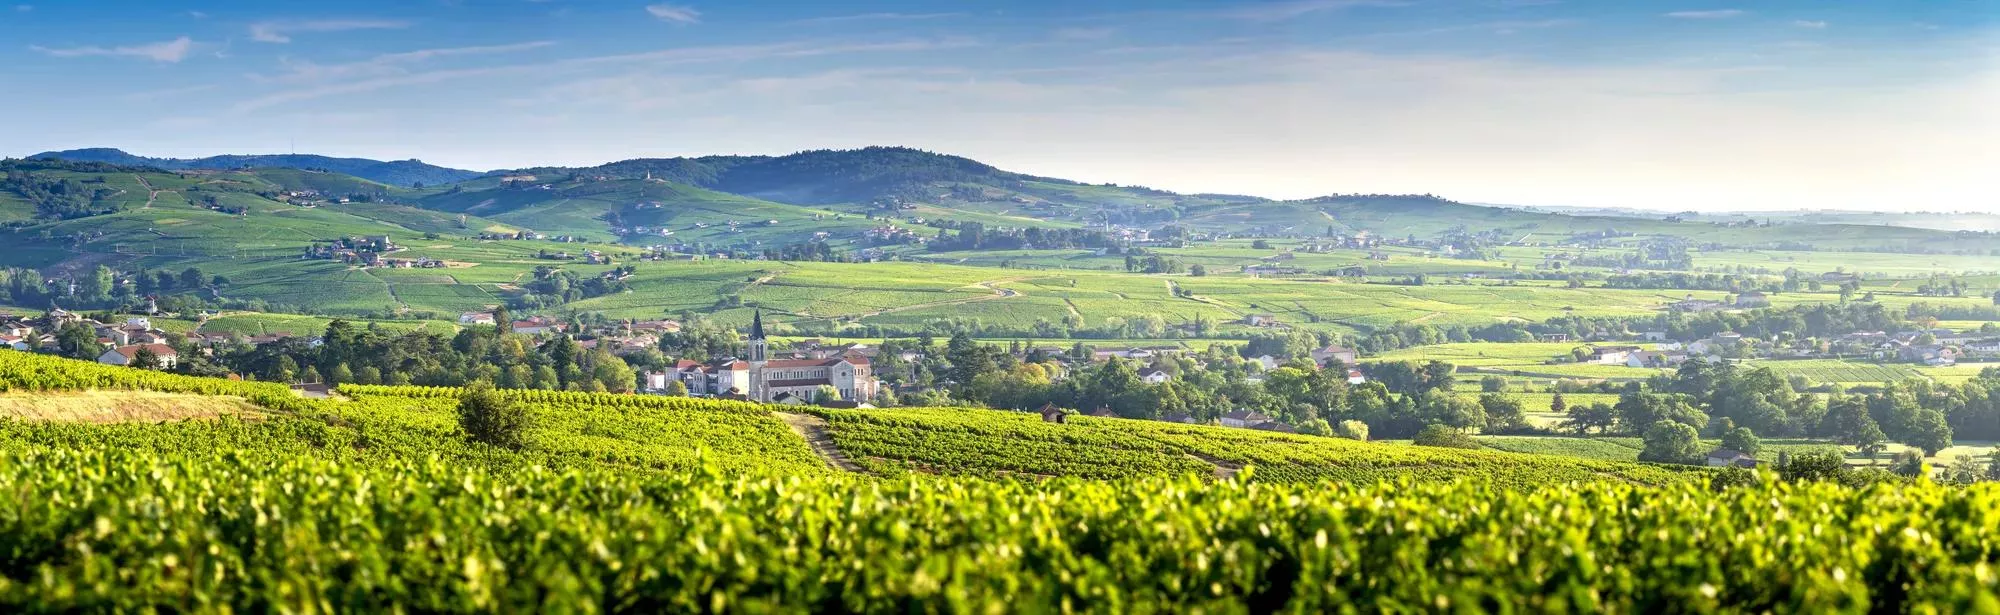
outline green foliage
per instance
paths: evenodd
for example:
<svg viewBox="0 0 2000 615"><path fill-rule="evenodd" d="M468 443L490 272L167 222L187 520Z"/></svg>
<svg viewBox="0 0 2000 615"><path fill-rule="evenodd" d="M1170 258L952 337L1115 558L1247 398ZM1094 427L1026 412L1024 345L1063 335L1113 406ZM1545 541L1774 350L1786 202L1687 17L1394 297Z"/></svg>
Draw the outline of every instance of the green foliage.
<svg viewBox="0 0 2000 615"><path fill-rule="evenodd" d="M524 433L529 427L528 415L522 407L493 390L490 385L480 382L467 387L460 396L458 407L459 427L470 441L508 449L519 449L525 444Z"/></svg>
<svg viewBox="0 0 2000 615"><path fill-rule="evenodd" d="M1701 464L1704 453L1701 449L1698 431L1693 427L1683 423L1662 419L1646 429L1644 434L1645 448L1640 454L1639 459L1646 462L1692 465Z"/></svg>
<svg viewBox="0 0 2000 615"><path fill-rule="evenodd" d="M1433 424L1425 427L1416 434L1413 440L1413 445L1422 446L1444 448L1477 449L1480 445L1461 430L1442 425Z"/></svg>
<svg viewBox="0 0 2000 615"><path fill-rule="evenodd" d="M1754 457L1761 451L1761 443L1758 437L1747 427L1738 427L1724 434L1721 444L1723 448L1739 451Z"/></svg>
<svg viewBox="0 0 2000 615"><path fill-rule="evenodd" d="M1369 428L1366 423L1355 420L1343 420L1336 427L1336 435L1343 438L1360 441L1368 441Z"/></svg>
<svg viewBox="0 0 2000 615"><path fill-rule="evenodd" d="M764 405L621 394L343 385L344 401L298 399L280 385L195 378L0 351L0 392L143 389L240 396L277 411L260 419L117 425L0 422L1 607L9 611L321 610L330 604L358 611L1035 611L1320 612L1449 609L1520 611L1976 612L1993 603L1990 539L2000 528L2000 486L1826 481L1786 484L1734 475L1718 493L1709 473L1516 454L1401 446L1223 428L1088 417L1053 426L1033 414L946 408L875 411L812 410L828 419L836 445L872 471L910 470L1035 480L971 480L942 476L871 477L831 472ZM535 417L518 450L469 445L457 436L457 404L483 394L506 400ZM1836 456L1803 455L1787 467L1848 474ZM1203 457L1249 467L1234 481L1217 481Z"/></svg>

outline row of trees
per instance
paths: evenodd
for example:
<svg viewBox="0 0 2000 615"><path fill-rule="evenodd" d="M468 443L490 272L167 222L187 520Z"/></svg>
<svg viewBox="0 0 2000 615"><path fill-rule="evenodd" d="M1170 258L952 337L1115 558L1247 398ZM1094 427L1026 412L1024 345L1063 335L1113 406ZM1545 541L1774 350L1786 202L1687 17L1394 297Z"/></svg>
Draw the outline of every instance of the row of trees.
<svg viewBox="0 0 2000 615"><path fill-rule="evenodd" d="M178 272L164 270L152 271L142 269L123 275L107 266L99 265L89 273L73 280L45 278L35 269L11 268L0 270L0 303L38 307L60 305L73 309L107 309L131 305L149 296L165 299L172 295L184 295L175 299L179 307L196 307L207 304L198 292L213 286L227 285L230 281L222 276L209 277L197 267L190 266Z"/></svg>

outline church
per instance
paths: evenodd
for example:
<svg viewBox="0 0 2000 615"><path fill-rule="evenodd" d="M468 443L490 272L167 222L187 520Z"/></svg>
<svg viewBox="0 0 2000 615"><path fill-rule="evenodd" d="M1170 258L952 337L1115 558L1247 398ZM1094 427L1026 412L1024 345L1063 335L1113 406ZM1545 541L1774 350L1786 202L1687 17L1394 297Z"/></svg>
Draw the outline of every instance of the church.
<svg viewBox="0 0 2000 615"><path fill-rule="evenodd" d="M733 358L705 363L684 359L677 364L673 372L648 374L648 389L665 390L669 378L683 382L691 396L742 396L752 401L772 403L813 403L823 385L838 391L841 400L864 401L874 398L880 386L866 357L847 356L818 359L771 359L759 311L754 316L749 338L747 360Z"/></svg>

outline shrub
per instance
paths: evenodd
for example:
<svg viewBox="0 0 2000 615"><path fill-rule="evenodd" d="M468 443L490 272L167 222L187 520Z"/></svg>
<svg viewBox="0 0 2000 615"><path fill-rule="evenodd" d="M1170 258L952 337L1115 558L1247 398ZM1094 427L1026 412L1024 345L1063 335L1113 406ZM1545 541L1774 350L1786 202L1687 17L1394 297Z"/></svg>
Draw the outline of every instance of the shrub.
<svg viewBox="0 0 2000 615"><path fill-rule="evenodd" d="M475 382L461 393L458 409L460 427L468 440L517 451L525 445L524 434L528 424L528 418L525 408L501 395L485 382Z"/></svg>
<svg viewBox="0 0 2000 615"><path fill-rule="evenodd" d="M1474 449L1480 448L1476 441L1462 431L1444 425L1434 424L1425 427L1413 438L1414 445L1447 448Z"/></svg>

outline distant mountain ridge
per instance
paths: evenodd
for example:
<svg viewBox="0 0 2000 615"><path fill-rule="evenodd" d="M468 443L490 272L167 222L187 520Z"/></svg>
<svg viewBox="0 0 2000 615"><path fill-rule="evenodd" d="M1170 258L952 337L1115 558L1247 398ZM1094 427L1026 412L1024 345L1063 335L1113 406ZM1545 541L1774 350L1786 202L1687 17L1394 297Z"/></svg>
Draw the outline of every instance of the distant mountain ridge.
<svg viewBox="0 0 2000 615"><path fill-rule="evenodd" d="M481 172L435 166L417 160L385 161L360 158L343 158L306 154L244 155L223 155L190 159L146 157L132 154L116 148L88 148L40 153L30 157L116 164L125 166L150 167L166 170L227 170L270 167L328 171L399 186L429 185L453 183L481 176Z"/></svg>

